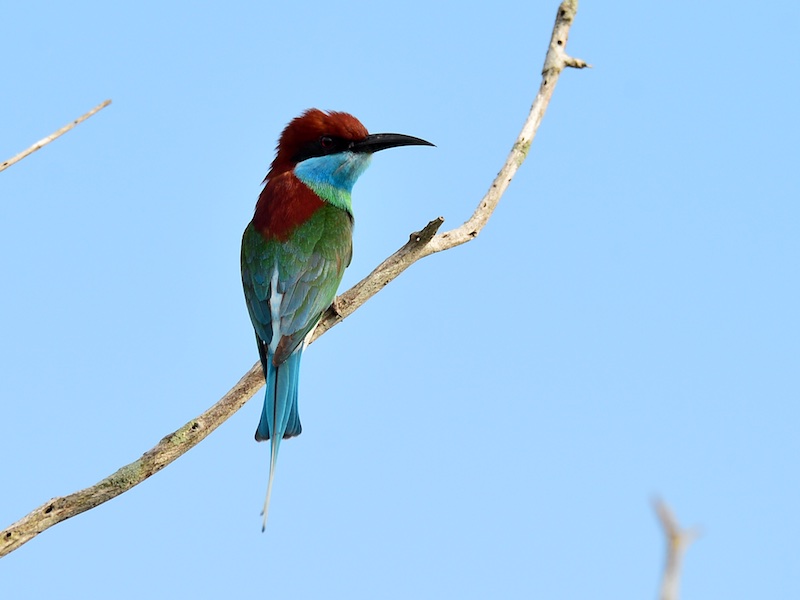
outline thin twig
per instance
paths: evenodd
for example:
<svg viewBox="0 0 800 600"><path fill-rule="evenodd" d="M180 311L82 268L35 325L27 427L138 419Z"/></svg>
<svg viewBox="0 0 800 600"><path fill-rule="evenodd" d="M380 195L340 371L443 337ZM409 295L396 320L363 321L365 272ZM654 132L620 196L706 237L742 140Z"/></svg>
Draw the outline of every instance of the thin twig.
<svg viewBox="0 0 800 600"><path fill-rule="evenodd" d="M664 532L667 544L667 550L660 594L660 600L678 600L681 569L684 554L689 545L698 537L699 533L696 528L684 529L680 526L672 510L663 500L656 499L653 503L658 518Z"/></svg>
<svg viewBox="0 0 800 600"><path fill-rule="evenodd" d="M577 10L577 0L564 0L559 8L544 66L542 83L525 124L507 159L489 190L479 203L472 217L458 228L436 235L444 220L439 216L418 232L411 234L409 241L377 267L372 273L338 298L322 317L311 342L351 314L412 264L425 256L451 248L474 239L487 222L512 178L526 157L528 150L551 97L561 71L567 67L584 68L586 63L568 56L565 51L568 33ZM165 438L140 459L122 468L96 485L68 496L54 499L33 511L0 533L0 557L4 556L55 524L92 508L130 489L193 447L240 408L265 383L260 364L256 363L242 378L233 389L208 411Z"/></svg>
<svg viewBox="0 0 800 600"><path fill-rule="evenodd" d="M0 166L0 172L19 161L53 141L79 124L92 116L113 102L109 98L94 108L50 135L37 142L27 149L4 162Z"/></svg>

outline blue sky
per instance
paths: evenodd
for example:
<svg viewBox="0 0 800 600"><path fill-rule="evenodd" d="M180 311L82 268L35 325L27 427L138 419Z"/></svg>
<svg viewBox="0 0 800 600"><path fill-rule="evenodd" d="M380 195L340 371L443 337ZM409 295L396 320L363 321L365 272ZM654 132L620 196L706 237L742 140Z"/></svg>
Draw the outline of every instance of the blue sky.
<svg viewBox="0 0 800 600"><path fill-rule="evenodd" d="M701 525L704 536L687 552L683 598L800 596L798 454L800 324L798 168L797 4L780 0L765 7L742 3L582 3L567 49L595 68L564 73L529 157L484 232L468 245L423 260L313 346L304 358L300 403L304 434L282 446L266 535L259 530L269 448L252 440L262 400L257 397L195 449L133 491L44 533L0 562L3 594L16 599L145 596L347 598L655 598L664 545L649 499L662 494L684 525ZM379 154L354 189L355 255L342 289L356 282L430 219L442 214L451 228L467 218L505 158L535 94L557 2L497 2L474 6L410 1L401 4L249 3L10 3L0 24L5 86L0 99L0 160L10 157L108 97L114 104L56 142L0 174L0 424L1 528L49 499L90 485L132 460L218 399L258 359L237 273L239 244L284 123L310 106L353 112L372 131L401 132L431 140L438 148L405 148Z"/></svg>

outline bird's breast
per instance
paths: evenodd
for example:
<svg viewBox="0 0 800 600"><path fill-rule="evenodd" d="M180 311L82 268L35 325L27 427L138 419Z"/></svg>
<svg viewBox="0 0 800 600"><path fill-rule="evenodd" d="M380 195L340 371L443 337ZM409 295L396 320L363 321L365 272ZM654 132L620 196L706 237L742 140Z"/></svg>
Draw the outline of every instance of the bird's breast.
<svg viewBox="0 0 800 600"><path fill-rule="evenodd" d="M291 173L284 173L272 179L268 180L258 199L252 225L267 239L275 239L283 242L289 239L294 231L300 226L309 221L316 212L324 206L324 201L312 190Z"/></svg>

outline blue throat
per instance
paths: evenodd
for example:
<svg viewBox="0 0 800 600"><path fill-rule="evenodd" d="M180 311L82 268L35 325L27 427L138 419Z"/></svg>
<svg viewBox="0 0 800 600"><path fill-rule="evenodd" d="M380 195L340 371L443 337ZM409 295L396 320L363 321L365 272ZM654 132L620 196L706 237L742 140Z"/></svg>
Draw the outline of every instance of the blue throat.
<svg viewBox="0 0 800 600"><path fill-rule="evenodd" d="M352 189L356 181L369 165L371 161L371 154L346 151L334 154L306 159L295 166L294 173L299 179L316 193L324 200L335 206L352 214L351 195Z"/></svg>

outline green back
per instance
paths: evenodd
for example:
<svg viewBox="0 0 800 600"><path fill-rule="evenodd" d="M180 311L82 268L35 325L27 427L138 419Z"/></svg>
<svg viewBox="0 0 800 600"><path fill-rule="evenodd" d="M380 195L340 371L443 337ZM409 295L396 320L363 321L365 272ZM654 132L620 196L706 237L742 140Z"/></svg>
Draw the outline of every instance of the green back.
<svg viewBox="0 0 800 600"><path fill-rule="evenodd" d="M257 335L268 348L273 342L273 330L282 336L276 343L278 347L272 359L276 365L281 363L294 351L316 324L324 311L333 301L345 269L351 263L353 218L345 211L326 203L305 222L297 227L285 243L273 238L265 238L250 222L243 235L241 261L243 283L249 312ZM273 323L271 310L272 278L277 266L277 293L282 294L278 311L280 322L277 328Z"/></svg>

